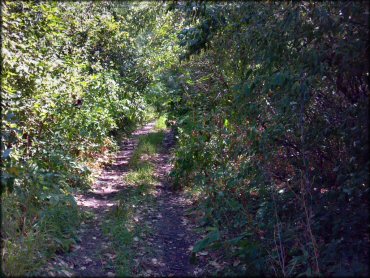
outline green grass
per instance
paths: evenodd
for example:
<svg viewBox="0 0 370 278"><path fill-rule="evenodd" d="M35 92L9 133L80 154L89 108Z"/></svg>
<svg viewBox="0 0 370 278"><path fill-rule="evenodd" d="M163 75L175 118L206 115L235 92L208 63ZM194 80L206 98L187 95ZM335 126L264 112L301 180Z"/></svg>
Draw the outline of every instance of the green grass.
<svg viewBox="0 0 370 278"><path fill-rule="evenodd" d="M39 267L45 262L46 258L42 251L46 249L46 239L44 234L37 231L30 230L26 235L14 234L13 237L8 237L6 241L3 241L2 258L2 269L3 273L7 275L11 274L13 276L21 276L27 273L31 272L35 270Z"/></svg>
<svg viewBox="0 0 370 278"><path fill-rule="evenodd" d="M140 186L153 184L155 181L153 177L154 171L154 166L148 163L143 163L141 167L137 168L137 170L129 172L125 178L125 180L127 184Z"/></svg>
<svg viewBox="0 0 370 278"><path fill-rule="evenodd" d="M165 115L161 115L158 119L155 126L156 130L165 130L167 128L166 124L167 116Z"/></svg>
<svg viewBox="0 0 370 278"><path fill-rule="evenodd" d="M157 120L156 127L157 132L148 134L141 137L129 163L131 170L123 179L128 188L117 197L118 204L111 212L103 229L103 232L110 237L114 243L115 249L117 256L114 262L115 269L118 276L132 276L132 270L133 260L136 252L133 247L135 236L140 238L140 234L151 232L145 223L135 222L134 218L137 213L137 209L155 205L155 197L152 193L155 185L158 182L155 177L155 167L151 159L158 151L164 139L165 119L166 118L162 117Z"/></svg>
<svg viewBox="0 0 370 278"><path fill-rule="evenodd" d="M132 215L130 208L131 203L128 202L124 205L118 205L115 209L110 215L108 220L103 227L103 233L109 236L113 239L113 246L115 246L115 252L117 256L114 263L118 276L130 276L130 261L131 253L130 246L132 242L133 234L128 224L129 220Z"/></svg>
<svg viewBox="0 0 370 278"><path fill-rule="evenodd" d="M155 200L154 196L149 193L150 187L144 184L136 187L130 187L117 197L118 201L118 205L111 211L103 228L103 232L111 238L113 242L114 250L117 256L114 262L114 267L118 276L132 276L132 271L133 259L136 252L133 247L134 237L137 237L148 229L145 223L138 223L133 220L137 212L137 208L141 208L145 206L152 206Z"/></svg>
<svg viewBox="0 0 370 278"><path fill-rule="evenodd" d="M139 169L137 168L145 167L146 162L147 161L143 160L143 155L145 155L150 156L155 154L163 140L164 136L164 132L163 131L159 131L157 132L148 134L142 137L140 137L138 145L136 149L129 162L130 167L134 169Z"/></svg>
<svg viewBox="0 0 370 278"><path fill-rule="evenodd" d="M42 195L36 191L31 193L23 200L23 211L20 209L21 205L21 201L18 196L11 194L4 193L2 197L2 230L4 239L2 251L2 270L5 275L14 276L23 276L27 274L31 274L38 270L44 263L54 255L56 251L67 251L72 243L75 243L76 229L79 223L79 215L77 206L72 197L59 194L55 192L49 193L51 197L54 197L53 202L44 202L42 205L35 201L37 196Z"/></svg>

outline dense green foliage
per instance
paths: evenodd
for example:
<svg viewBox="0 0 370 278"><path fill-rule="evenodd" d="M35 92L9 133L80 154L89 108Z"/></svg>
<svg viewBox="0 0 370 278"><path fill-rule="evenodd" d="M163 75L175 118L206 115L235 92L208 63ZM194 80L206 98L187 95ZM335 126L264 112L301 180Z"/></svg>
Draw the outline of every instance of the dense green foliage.
<svg viewBox="0 0 370 278"><path fill-rule="evenodd" d="M34 269L24 269L24 260L36 262L45 250L67 249L79 217L70 191L90 183L90 171L85 164L96 153L115 146L112 136L118 131L145 120L149 106L168 114L170 122L175 124L178 138L172 175L174 188L200 191L199 209L204 215L202 224L210 233L194 247L194 253L207 248L222 250L227 258L238 258L247 269L235 267L228 274L300 275L356 275L368 273L369 244L368 195L369 148L368 144L369 50L368 3L364 2L193 2L80 2L32 2L11 1L3 3L2 41L2 204L3 208L2 237L6 240L3 256L5 273L22 274ZM61 228L58 219L67 218L71 221ZM131 179L140 179L139 173Z"/></svg>
<svg viewBox="0 0 370 278"><path fill-rule="evenodd" d="M112 3L94 3L10 1L2 3L3 22L2 27L3 42L2 47L2 167L3 215L3 237L6 243L3 250L4 272L16 275L28 270L21 267L28 265L34 267L33 260L40 260L29 254L38 245L45 245L38 251L46 249L52 251L68 245L62 237L71 238L72 234L67 233L78 221L77 213L69 208L76 205L71 195L71 189L89 184L90 171L84 162L92 158L94 154L115 146L109 137L117 130L138 122L144 118L144 92L147 82L145 66L138 66L138 57L134 42L125 26L126 20L130 20L130 14L118 15ZM70 225L61 219L76 219ZM19 254L26 251L25 259ZM65 225L58 229L55 225ZM28 244L35 247L27 248Z"/></svg>
<svg viewBox="0 0 370 278"><path fill-rule="evenodd" d="M201 188L205 201L202 205L205 213L204 225L214 227L219 235L212 233L198 247L214 246L240 257L248 265L247 273L287 275L308 274L356 275L366 273L369 243L368 228L368 172L369 168L368 143L368 5L360 2L316 3L195 3L184 8L192 13L187 27L178 34L187 49L183 63L171 74L174 81L168 83L173 93L170 110L179 127L179 139L176 154L176 167L173 174L177 186L195 186Z"/></svg>

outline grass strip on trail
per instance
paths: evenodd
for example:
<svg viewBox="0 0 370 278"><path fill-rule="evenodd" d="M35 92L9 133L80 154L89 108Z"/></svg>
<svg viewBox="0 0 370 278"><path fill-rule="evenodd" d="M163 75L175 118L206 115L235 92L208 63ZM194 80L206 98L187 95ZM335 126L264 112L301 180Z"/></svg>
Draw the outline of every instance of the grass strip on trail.
<svg viewBox="0 0 370 278"><path fill-rule="evenodd" d="M140 215L146 211L150 207L155 206L156 197L155 194L155 187L158 182L155 176L155 166L152 160L156 156L164 138L165 118L162 117L157 120L155 128L156 132L147 134L140 137L138 144L129 162L130 171L123 178L123 182L126 187L117 197L118 204L110 213L106 222L103 232L111 238L115 246L116 258L114 262L117 276L130 276L132 273L134 253L134 243L139 240L150 232L149 228L145 223L141 223Z"/></svg>

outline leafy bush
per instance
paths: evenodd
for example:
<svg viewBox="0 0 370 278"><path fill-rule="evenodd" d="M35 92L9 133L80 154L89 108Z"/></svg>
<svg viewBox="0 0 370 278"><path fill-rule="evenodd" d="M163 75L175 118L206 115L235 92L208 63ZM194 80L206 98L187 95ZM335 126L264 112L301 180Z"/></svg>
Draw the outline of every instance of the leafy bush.
<svg viewBox="0 0 370 278"><path fill-rule="evenodd" d="M172 92L169 118L177 119L178 133L178 145L173 176L177 187L194 186L204 189L201 209L205 212L204 224L219 229L218 246L240 258L248 266L247 273L285 275L357 275L367 273L368 245L368 201L365 196L368 192L368 65L368 23L364 3L216 3L191 2L176 7L187 19L186 27L178 31L180 42L186 50L182 63L177 69L168 69L176 86L168 81L168 87ZM195 252L215 243L208 237L197 245ZM234 248L228 248L231 241Z"/></svg>
<svg viewBox="0 0 370 278"><path fill-rule="evenodd" d="M1 159L1 182L2 202L7 215L2 218L4 246L2 260L5 275L25 275L38 267L43 260L57 251L67 251L74 236L74 230L78 224L78 210L71 194L71 187L76 190L87 188L91 183L91 171L85 164L95 156L115 147L113 136L119 130L129 130L144 119L146 102L144 96L147 80L145 68L138 65L138 53L135 44L123 24L124 20L130 25L128 14L133 10L120 10L119 4L107 3L100 4L90 3L22 1L2 1L2 68L1 75L2 87L1 116L2 120Z"/></svg>

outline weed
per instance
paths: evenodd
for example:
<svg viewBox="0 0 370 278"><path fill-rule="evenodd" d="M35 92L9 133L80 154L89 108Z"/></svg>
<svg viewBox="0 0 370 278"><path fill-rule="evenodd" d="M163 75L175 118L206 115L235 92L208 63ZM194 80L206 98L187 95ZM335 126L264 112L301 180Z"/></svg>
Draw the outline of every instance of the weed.
<svg viewBox="0 0 370 278"><path fill-rule="evenodd" d="M165 130L167 127L166 123L167 119L167 116L165 115L163 115L159 117L156 123L155 128L157 130Z"/></svg>
<svg viewBox="0 0 370 278"><path fill-rule="evenodd" d="M140 137L138 145L129 162L129 164L132 168L137 169L146 166L144 166L146 162L144 158L141 156L145 155L150 156L155 154L156 153L159 146L162 142L164 137L164 133L163 131L159 131L159 132L148 134L142 137Z"/></svg>
<svg viewBox="0 0 370 278"><path fill-rule="evenodd" d="M152 184L154 181L153 176L154 168L151 164L147 163L140 165L142 166L135 171L133 171L129 172L125 178L125 180L128 184L133 185L137 185Z"/></svg>
<svg viewBox="0 0 370 278"><path fill-rule="evenodd" d="M2 202L2 230L3 234L2 263L2 270L5 275L20 276L35 271L40 267L57 251L67 251L72 243L74 243L75 230L79 222L77 205L72 197L54 192L49 192L43 201L37 202L36 196L41 196L43 195L34 188L32 192L28 192L27 198L23 200L19 195L3 193Z"/></svg>

